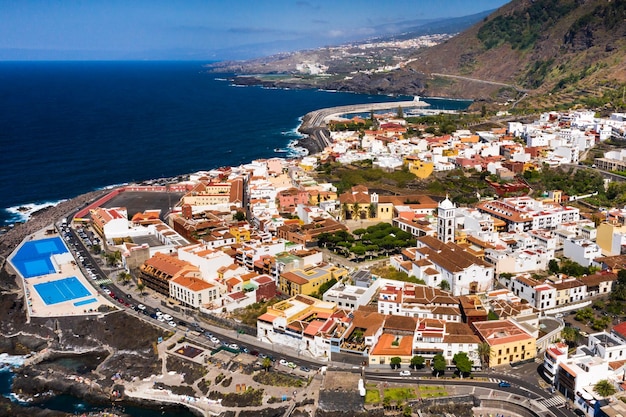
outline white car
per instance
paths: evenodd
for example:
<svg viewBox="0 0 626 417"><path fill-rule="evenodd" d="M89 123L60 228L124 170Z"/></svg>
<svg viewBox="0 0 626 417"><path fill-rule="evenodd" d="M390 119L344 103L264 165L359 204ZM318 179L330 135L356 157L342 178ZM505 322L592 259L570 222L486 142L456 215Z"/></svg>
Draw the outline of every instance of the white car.
<svg viewBox="0 0 626 417"><path fill-rule="evenodd" d="M168 321L172 321L173 319L171 315L167 314L163 314L164 319Z"/></svg>
<svg viewBox="0 0 626 417"><path fill-rule="evenodd" d="M220 344L220 340L217 338L213 336L210 339L211 342L215 344Z"/></svg>
<svg viewBox="0 0 626 417"><path fill-rule="evenodd" d="M288 361L287 361L284 359L280 359L279 362L279 364L284 366L288 366Z"/></svg>
<svg viewBox="0 0 626 417"><path fill-rule="evenodd" d="M139 304L137 307L138 309L143 311L144 310L146 309L146 306L142 304Z"/></svg>
<svg viewBox="0 0 626 417"><path fill-rule="evenodd" d="M165 322L166 320L162 317L164 316L157 316L157 320L161 322Z"/></svg>
<svg viewBox="0 0 626 417"><path fill-rule="evenodd" d="M239 350L239 346L237 344L233 343L229 345L229 348L237 350Z"/></svg>
<svg viewBox="0 0 626 417"><path fill-rule="evenodd" d="M173 321L169 321L168 324L169 325L172 327L176 327L177 326L175 322Z"/></svg>
<svg viewBox="0 0 626 417"><path fill-rule="evenodd" d="M411 375L410 371L406 370L404 370L399 373L400 376L409 376Z"/></svg>

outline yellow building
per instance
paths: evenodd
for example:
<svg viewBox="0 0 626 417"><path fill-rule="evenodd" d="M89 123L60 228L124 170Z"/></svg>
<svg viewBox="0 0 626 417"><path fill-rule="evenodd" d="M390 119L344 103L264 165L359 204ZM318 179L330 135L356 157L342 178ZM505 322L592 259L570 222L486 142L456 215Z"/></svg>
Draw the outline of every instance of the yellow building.
<svg viewBox="0 0 626 417"><path fill-rule="evenodd" d="M246 242L250 241L251 237L251 234L249 229L241 227L230 227L229 231L235 238L237 243Z"/></svg>
<svg viewBox="0 0 626 417"><path fill-rule="evenodd" d="M601 248L603 256L611 256L620 255L622 235L626 233L626 226L617 223L603 222L597 228L596 244Z"/></svg>
<svg viewBox="0 0 626 417"><path fill-rule="evenodd" d="M404 158L404 163L409 171L410 172L419 178L422 179L428 178L434 171L434 163L431 161L423 161L414 155L409 155Z"/></svg>
<svg viewBox="0 0 626 417"><path fill-rule="evenodd" d="M390 202L378 202L376 205L376 218L381 221L387 220L391 220L395 217L394 214L394 204Z"/></svg>
<svg viewBox="0 0 626 417"><path fill-rule="evenodd" d="M471 323L482 342L486 342L490 348L490 354L488 363L490 367L508 364L534 358L536 357L536 337L532 335L517 325L512 320L500 320L476 322Z"/></svg>
<svg viewBox="0 0 626 417"><path fill-rule="evenodd" d="M302 294L309 295L316 293L323 284L333 279L339 280L348 276L348 272L346 269L325 264L320 266L315 266L303 269L297 269L282 273L279 277L278 290L282 293L291 296Z"/></svg>

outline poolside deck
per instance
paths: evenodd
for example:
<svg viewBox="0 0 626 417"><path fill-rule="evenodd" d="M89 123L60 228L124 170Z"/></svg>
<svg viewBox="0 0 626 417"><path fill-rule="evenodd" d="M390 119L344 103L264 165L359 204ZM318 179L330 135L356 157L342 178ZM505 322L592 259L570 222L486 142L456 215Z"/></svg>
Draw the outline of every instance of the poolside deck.
<svg viewBox="0 0 626 417"><path fill-rule="evenodd" d="M115 305L99 292L92 282L85 276L72 256L57 257L56 259L64 259L62 263L55 263L56 271L46 274L25 278L20 271L11 261L14 256L23 247L24 243L54 237L58 237L62 239L57 233L49 234L49 226L24 239L11 255L8 263L18 276L23 289L28 318L33 317L52 317L101 314L98 310L98 306L105 305L112 309L116 309ZM71 299L51 304L46 304L34 286L40 284L63 280L74 276L91 294ZM80 302L86 302L93 297L94 301L83 304Z"/></svg>

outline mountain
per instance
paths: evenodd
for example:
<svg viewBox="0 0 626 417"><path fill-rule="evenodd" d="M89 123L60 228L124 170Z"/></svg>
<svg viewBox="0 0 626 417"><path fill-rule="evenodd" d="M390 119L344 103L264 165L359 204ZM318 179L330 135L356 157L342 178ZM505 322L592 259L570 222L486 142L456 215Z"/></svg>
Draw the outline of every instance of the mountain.
<svg viewBox="0 0 626 417"><path fill-rule="evenodd" d="M601 104L617 92L621 92L626 79L626 1L590 0L516 0L504 6L478 24L449 40L419 53L405 70L427 74L426 90L433 94L459 95L473 90L482 99L496 99L506 91L506 87L488 88L487 84L471 81L465 78L453 78L449 75L508 84L532 98L523 101L527 107L540 107L575 104L583 99L592 104Z"/></svg>
<svg viewBox="0 0 626 417"><path fill-rule="evenodd" d="M473 20L474 25L451 37L440 37L428 48L424 43L400 49L396 44L409 39L421 39L407 33L383 40L371 40L372 49L366 49L360 44L301 52L263 59L255 62L220 64L211 70L229 70L241 74L258 74L253 77L243 77L235 81L244 84L261 84L279 87L310 87L371 93L437 96L477 99L495 106L515 102L518 107L533 109L580 104L593 107L604 106L615 108L622 106L626 83L626 0L514 0L489 15ZM315 67L316 71L302 72L302 63ZM270 73L272 77L258 76Z"/></svg>

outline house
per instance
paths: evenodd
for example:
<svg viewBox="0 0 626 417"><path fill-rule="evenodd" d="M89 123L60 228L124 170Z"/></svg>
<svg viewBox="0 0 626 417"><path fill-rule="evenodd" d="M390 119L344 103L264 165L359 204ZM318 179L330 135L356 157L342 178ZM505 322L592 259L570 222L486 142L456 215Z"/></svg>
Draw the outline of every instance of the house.
<svg viewBox="0 0 626 417"><path fill-rule="evenodd" d="M611 292L617 280L617 275L607 270L603 270L596 273L592 275L584 276L578 279L587 286L587 293L589 297L602 294L607 294Z"/></svg>
<svg viewBox="0 0 626 417"><path fill-rule="evenodd" d="M186 261L182 260L177 257L161 253L157 253L140 266L141 280L146 286L166 296L170 296L170 281L179 276L191 276L200 277L201 273L198 267Z"/></svg>
<svg viewBox="0 0 626 417"><path fill-rule="evenodd" d="M329 264L322 264L301 269L296 269L281 273L278 282L278 288L281 293L291 296L302 294L307 295L313 294L317 292L323 284L333 279L338 281L348 276L348 272L346 269L337 267Z"/></svg>
<svg viewBox="0 0 626 417"><path fill-rule="evenodd" d="M347 314L333 303L326 302L304 295L298 295L268 307L266 312L257 318L257 337L261 342L288 347L299 354L305 352L319 358L330 358L330 337L335 334L331 331L341 323L349 321Z"/></svg>
<svg viewBox="0 0 626 417"><path fill-rule="evenodd" d="M378 312L387 315L395 315L407 317L439 319L449 322L461 322L460 300L449 291L445 291L435 287L428 286L389 280L385 280L380 286L378 294Z"/></svg>
<svg viewBox="0 0 626 417"><path fill-rule="evenodd" d="M129 227L130 225L126 208L121 207L113 208L103 208L99 207L90 211L92 222L92 226L95 232L102 237L105 242L109 239L125 237L128 235Z"/></svg>
<svg viewBox="0 0 626 417"><path fill-rule="evenodd" d="M278 192L277 197L279 210L282 212L294 212L298 204L307 204L309 200L309 194L306 190L293 187Z"/></svg>
<svg viewBox="0 0 626 417"><path fill-rule="evenodd" d="M529 359L535 358L536 354L536 338L512 320L508 319L498 320L471 323L480 340L488 344L490 348L490 354L488 364L490 367L509 364Z"/></svg>
<svg viewBox="0 0 626 417"><path fill-rule="evenodd" d="M520 274L512 277L504 276L500 275L499 282L507 288L516 296L528 302L528 304L540 310L546 310L554 308L557 304L557 289L550 283L537 280L533 278L528 274Z"/></svg>
<svg viewBox="0 0 626 417"><path fill-rule="evenodd" d="M169 288L170 297L178 301L184 306L198 308L204 304L209 303L214 303L219 297L219 290L217 286L192 275L182 275L173 278L169 281L170 289Z"/></svg>

